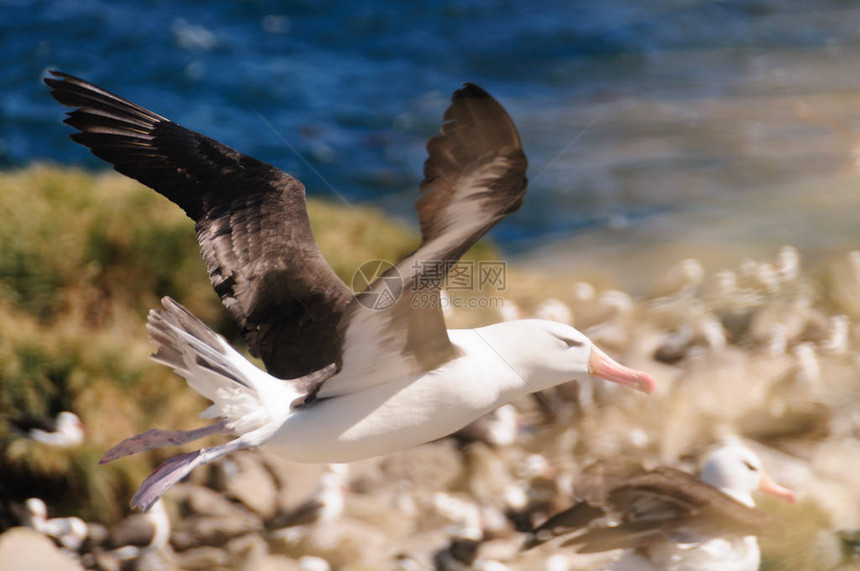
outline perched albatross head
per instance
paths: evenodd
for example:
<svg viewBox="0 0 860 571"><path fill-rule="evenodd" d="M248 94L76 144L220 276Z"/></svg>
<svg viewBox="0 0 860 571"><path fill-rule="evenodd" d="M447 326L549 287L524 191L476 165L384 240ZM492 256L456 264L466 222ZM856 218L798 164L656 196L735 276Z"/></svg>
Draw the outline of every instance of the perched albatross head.
<svg viewBox="0 0 860 571"><path fill-rule="evenodd" d="M68 411L62 411L56 416L57 431L68 435L79 442L83 437L84 428L82 422L76 414Z"/></svg>
<svg viewBox="0 0 860 571"><path fill-rule="evenodd" d="M481 330L481 335L508 363L533 391L543 390L570 381L581 379L590 375L649 394L653 392L655 385L653 378L647 373L622 365L610 357L581 332L568 325L550 320L528 319L499 323Z"/></svg>
<svg viewBox="0 0 860 571"><path fill-rule="evenodd" d="M709 484L749 506L754 506L752 491L759 491L771 495L788 503L794 503L795 497L793 492L777 483L770 477L764 469L761 461L753 451L738 442L730 442L709 455L700 478L704 482Z"/></svg>

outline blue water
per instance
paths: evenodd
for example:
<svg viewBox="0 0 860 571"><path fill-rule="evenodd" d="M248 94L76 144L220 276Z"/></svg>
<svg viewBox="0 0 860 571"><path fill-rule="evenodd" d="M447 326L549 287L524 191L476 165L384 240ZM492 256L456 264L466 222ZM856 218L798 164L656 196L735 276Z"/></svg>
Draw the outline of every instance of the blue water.
<svg viewBox="0 0 860 571"><path fill-rule="evenodd" d="M187 126L280 167L303 180L312 195L375 203L408 219L420 177L426 139L435 132L451 92L466 80L480 84L502 101L520 127L530 160L531 193L523 210L495 230L492 237L513 251L597 225L625 225L748 185L757 185L810 170L794 163L786 171L751 160L735 143L720 144L721 127L702 111L700 102L790 91L794 85L755 83L789 60L787 51L844 61L858 48L857 13L849 2L787 2L774 0L544 1L519 2L447 1L382 2L274 1L195 2L102 0L0 1L0 167L15 167L38 159L101 169L102 163L68 140L69 129L59 123L63 112L39 81L47 69L58 69L81 76ZM813 170L835 168L841 159L836 152L819 152ZM660 106L653 117L640 109L643 102ZM818 61L808 61L798 74L817 69ZM690 176L695 180L696 194L689 197Z"/></svg>

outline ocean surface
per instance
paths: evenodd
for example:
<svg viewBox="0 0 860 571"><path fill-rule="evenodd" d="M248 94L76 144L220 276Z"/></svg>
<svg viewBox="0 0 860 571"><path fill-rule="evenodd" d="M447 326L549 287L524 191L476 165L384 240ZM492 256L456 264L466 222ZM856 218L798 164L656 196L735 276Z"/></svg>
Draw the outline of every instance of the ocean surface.
<svg viewBox="0 0 860 571"><path fill-rule="evenodd" d="M849 1L725 0L639 0L500 2L479 1L347 2L320 1L144 2L125 0L0 0L0 168L19 167L38 160L98 169L105 165L66 137L72 131L60 123L63 112L40 82L47 69L59 69L85 78L195 130L280 167L304 181L311 195L375 204L410 222L428 137L435 133L452 91L465 81L479 83L504 104L520 129L530 161L530 194L522 210L494 230L491 237L511 255L544 251L549 264L561 265L582 246L610 243L625 255L661 245L696 244L703 250L796 243L807 255L860 242L857 164L860 145L860 7Z"/></svg>

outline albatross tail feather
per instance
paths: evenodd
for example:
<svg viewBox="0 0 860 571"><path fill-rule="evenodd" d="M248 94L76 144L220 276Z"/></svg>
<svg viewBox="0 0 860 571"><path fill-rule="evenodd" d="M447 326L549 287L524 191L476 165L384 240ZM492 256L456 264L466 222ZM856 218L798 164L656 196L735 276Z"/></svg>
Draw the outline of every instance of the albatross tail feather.
<svg viewBox="0 0 860 571"><path fill-rule="evenodd" d="M147 328L156 347L153 359L172 368L187 380L190 387L213 403L201 416L220 418L215 424L191 430L167 430L155 428L126 439L106 452L99 462L103 464L125 456L161 447L181 445L214 434L243 435L284 416L267 404L267 398L295 399L297 390L288 383L275 379L253 365L230 347L228 343L182 306L170 298L163 298L164 310L152 310L148 318Z"/></svg>
<svg viewBox="0 0 860 571"><path fill-rule="evenodd" d="M238 450L257 447L271 437L291 412L290 404L308 395L300 388L305 385L274 378L255 366L229 346L227 342L174 300L166 297L162 300L164 310L151 310L146 326L156 347L153 359L170 367L186 379L190 387L213 403L201 416L220 418L218 422L210 426L186 431L153 429L125 440L108 451L99 463L105 463L130 454L165 446L183 444L219 432L239 436L230 442L210 448L204 448L168 459L145 480L132 500L132 506L147 510L168 490L196 467Z"/></svg>
<svg viewBox="0 0 860 571"><path fill-rule="evenodd" d="M254 430L274 420L273 416L279 414L266 405L274 399L281 403L290 402L301 395L290 383L272 377L252 364L230 346L224 338L217 334L186 309L167 296L162 300L164 310L151 310L147 322L147 329L156 347L152 359L168 366L186 379L190 387L213 403L201 416L222 419L226 429L241 434Z"/></svg>

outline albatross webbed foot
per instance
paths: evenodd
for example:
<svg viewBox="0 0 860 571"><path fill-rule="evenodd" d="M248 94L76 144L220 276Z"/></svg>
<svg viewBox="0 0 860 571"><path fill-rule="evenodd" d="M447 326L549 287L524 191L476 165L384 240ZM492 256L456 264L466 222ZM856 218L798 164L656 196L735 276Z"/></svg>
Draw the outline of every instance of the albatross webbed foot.
<svg viewBox="0 0 860 571"><path fill-rule="evenodd" d="M228 443L210 448L203 448L193 452L172 457L165 461L143 482L131 501L131 506L146 511L165 493L197 467L211 462L223 456L242 449L251 448L257 446L240 437Z"/></svg>
<svg viewBox="0 0 860 571"><path fill-rule="evenodd" d="M222 420L212 425L188 431L174 430L153 429L126 439L113 447L104 454L98 464L104 464L125 456L165 446L175 446L183 444L214 434L221 433L230 434Z"/></svg>

